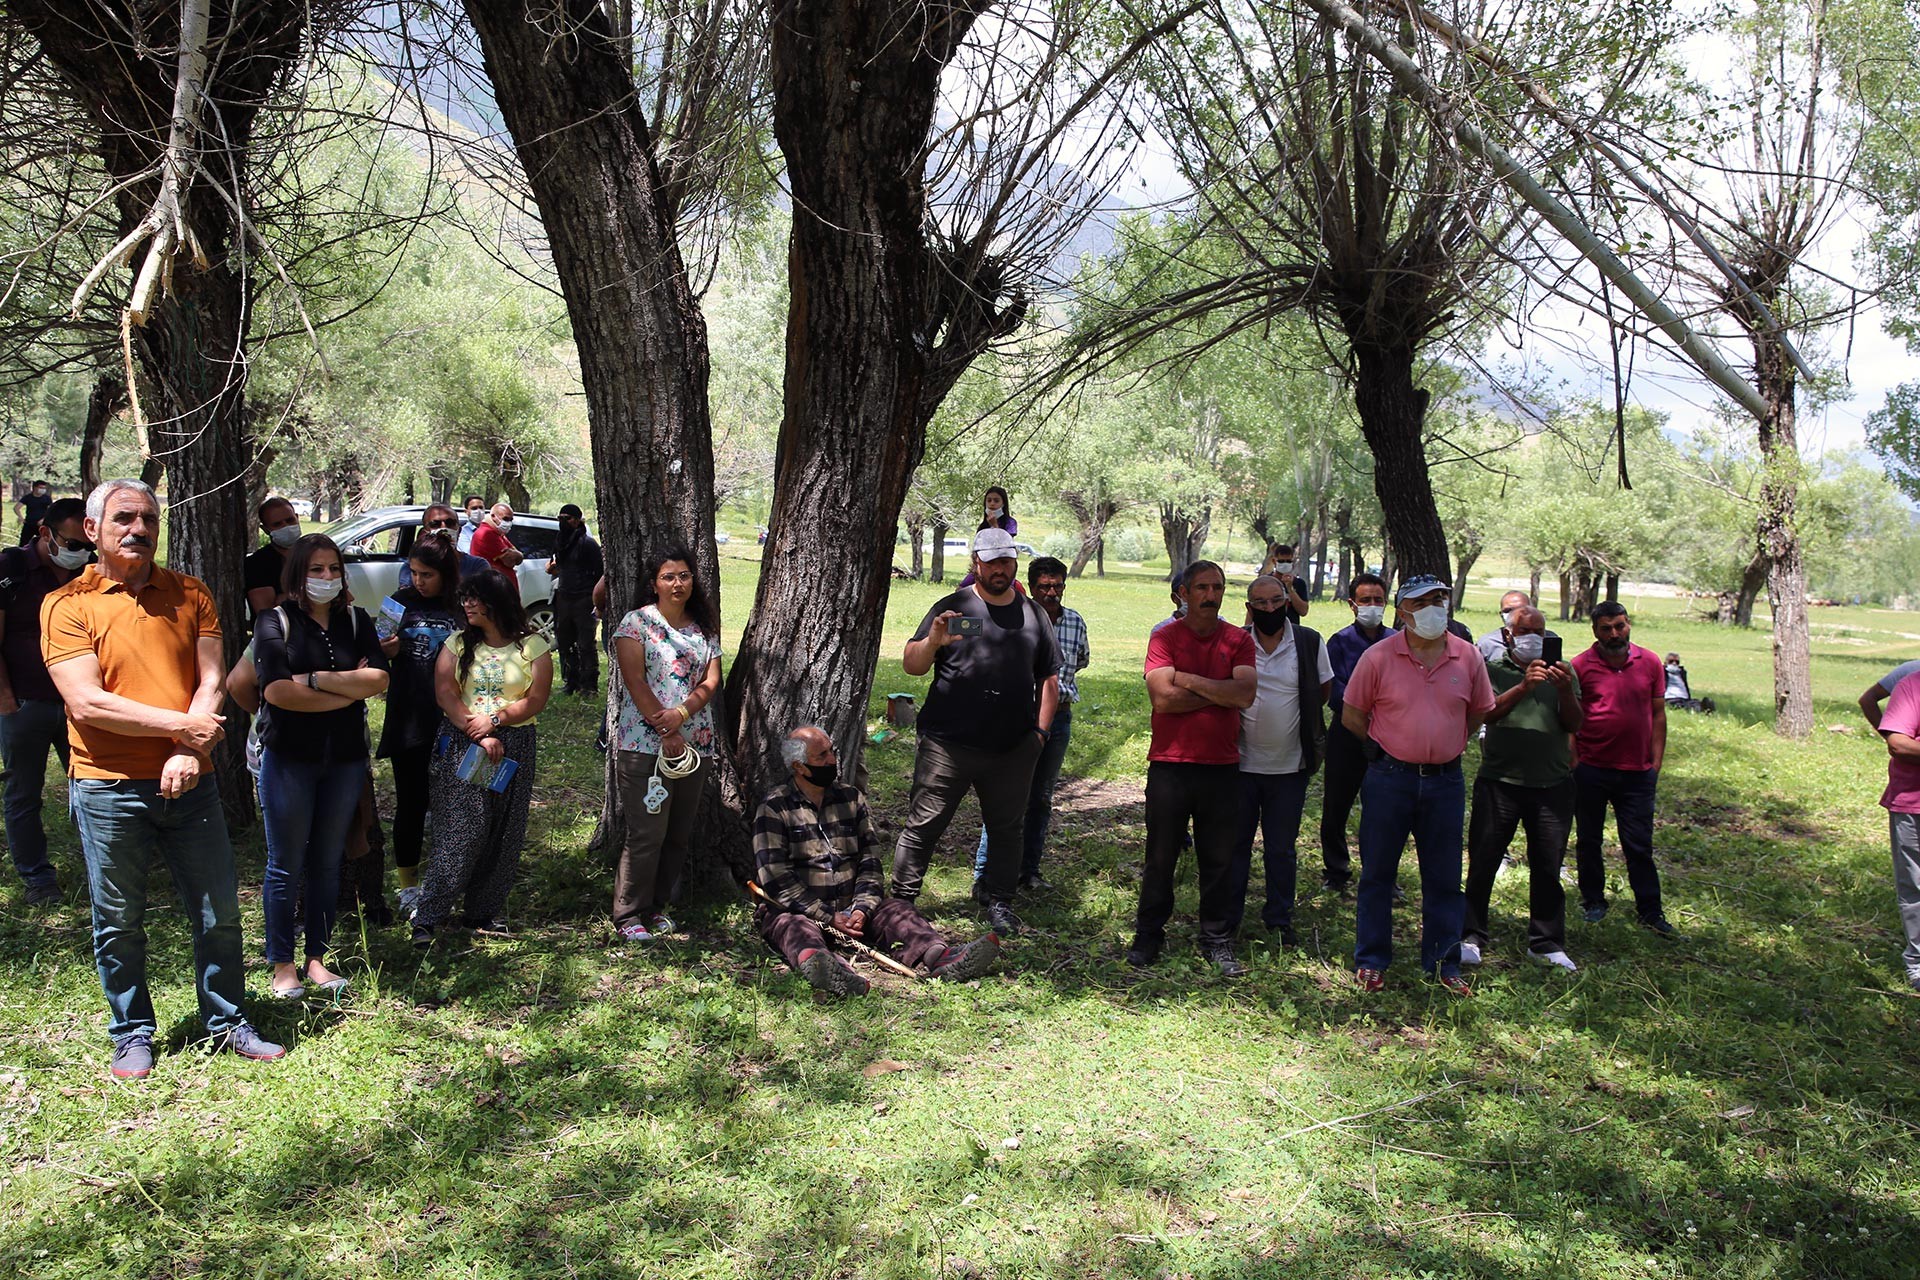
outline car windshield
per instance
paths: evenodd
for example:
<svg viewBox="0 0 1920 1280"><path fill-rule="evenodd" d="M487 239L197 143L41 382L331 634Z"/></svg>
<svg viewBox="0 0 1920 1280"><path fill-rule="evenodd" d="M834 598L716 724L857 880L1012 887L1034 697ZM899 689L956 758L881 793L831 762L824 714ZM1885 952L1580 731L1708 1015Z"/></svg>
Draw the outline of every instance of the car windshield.
<svg viewBox="0 0 1920 1280"><path fill-rule="evenodd" d="M392 514L375 512L352 516L334 523L322 531L338 545L343 547L364 538L376 530L393 523Z"/></svg>

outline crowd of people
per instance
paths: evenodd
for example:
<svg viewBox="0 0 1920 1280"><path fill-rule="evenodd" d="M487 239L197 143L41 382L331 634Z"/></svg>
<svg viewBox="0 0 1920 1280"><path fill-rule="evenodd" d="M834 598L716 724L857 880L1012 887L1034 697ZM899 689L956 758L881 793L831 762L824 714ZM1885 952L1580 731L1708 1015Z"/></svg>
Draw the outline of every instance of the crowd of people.
<svg viewBox="0 0 1920 1280"><path fill-rule="evenodd" d="M166 861L191 923L200 1014L219 1047L257 1061L284 1055L246 1021L236 867L210 765L232 704L248 715L248 752L266 832L261 932L272 1000L346 999L352 980L329 966L343 897L376 922L389 916L376 855L370 882L342 869L381 838L370 763L386 758L393 773L392 839L402 917L421 948L454 926L506 934L539 759L537 725L555 690L555 646L530 624L515 581L510 507L428 505L396 595L372 612L349 596L342 550L275 497L257 512L264 542L246 561L242 589L253 632L242 660L224 671L217 609L206 585L155 563L161 507L140 481L114 480L81 499L48 499L27 542L0 557L0 740L7 758L6 833L29 903L61 896L40 815L48 753L61 757L84 858L116 1077L148 1074L156 1025L146 979L147 882L155 856ZM1670 941L1652 835L1668 708L1691 703L1683 669L1634 644L1628 610L1610 601L1591 612L1592 644L1569 656L1524 591L1502 597L1499 626L1476 640L1453 617L1448 582L1357 573L1346 590L1351 622L1325 637L1303 623L1310 607L1291 547L1278 545L1234 602L1222 567L1196 560L1174 584L1174 614L1150 631L1143 673L1151 706L1143 863L1128 964L1151 967L1167 947L1178 864L1191 849L1200 890L1193 944L1220 975L1236 977L1256 839L1265 869L1258 924L1282 947L1297 944L1298 844L1311 777L1325 767L1319 834L1323 893L1353 893L1355 982L1379 992L1393 963L1398 867L1410 842L1419 872L1419 967L1450 994L1473 994L1465 975L1493 950L1490 890L1522 830L1529 884L1526 954L1572 971L1561 870L1572 841L1582 920L1597 924L1609 911L1601 835L1611 809L1639 924ZM847 949L944 980L978 977L1022 929L1016 899L1051 887L1043 872L1053 804L1091 646L1086 619L1065 604L1066 565L1033 557L1023 579L1006 492L989 490L963 585L930 607L900 655L907 674L927 677L906 813L884 873L869 804L819 726L793 725L779 746L786 776L752 811L754 927L815 988L841 996L868 990ZM605 740L623 826L609 904L616 944L639 944L678 931L670 916L711 781L721 660L716 609L687 549L667 546L644 560L646 604L613 623ZM1920 686L1918 663L1899 668L1860 701L1890 745L1892 836L1910 978L1920 987ZM605 562L577 507L566 506L554 561L562 692L596 697ZM977 796L983 824L971 862L985 933L956 944L917 905L942 838L966 795ZM369 740L367 703L385 699L378 743ZM1469 790L1463 762L1476 737L1480 765ZM1359 804L1357 886L1347 837Z"/></svg>

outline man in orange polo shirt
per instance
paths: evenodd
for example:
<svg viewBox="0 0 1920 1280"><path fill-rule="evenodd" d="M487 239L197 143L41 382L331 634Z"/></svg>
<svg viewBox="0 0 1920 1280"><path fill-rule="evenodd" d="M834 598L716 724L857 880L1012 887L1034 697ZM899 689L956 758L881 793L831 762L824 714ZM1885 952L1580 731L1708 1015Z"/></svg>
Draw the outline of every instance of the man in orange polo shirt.
<svg viewBox="0 0 1920 1280"><path fill-rule="evenodd" d="M1342 720L1346 730L1366 744L1369 766L1362 785L1359 842L1362 871L1356 899L1356 979L1365 991L1380 991L1392 956L1392 891L1407 838L1414 840L1421 879L1422 912L1421 963L1451 994L1473 994L1460 974L1460 945L1466 905L1462 888L1462 833L1466 794L1460 759L1467 743L1496 704L1484 661L1474 642L1449 633L1449 585L1435 577L1420 574L1403 581L1396 595L1401 630L1362 654L1343 696Z"/></svg>
<svg viewBox="0 0 1920 1280"><path fill-rule="evenodd" d="M137 480L110 480L97 487L87 500L84 528L99 561L43 601L41 613L42 652L68 714L70 748L70 802L87 864L97 967L109 1007L113 1076L136 1080L150 1073L157 1020L147 988L144 920L150 866L156 854L165 859L192 925L200 1013L217 1046L253 1060L276 1060L286 1051L260 1037L242 1015L243 963L235 864L208 752L223 738L221 637L215 607L203 583L154 564L160 514L153 490Z"/></svg>

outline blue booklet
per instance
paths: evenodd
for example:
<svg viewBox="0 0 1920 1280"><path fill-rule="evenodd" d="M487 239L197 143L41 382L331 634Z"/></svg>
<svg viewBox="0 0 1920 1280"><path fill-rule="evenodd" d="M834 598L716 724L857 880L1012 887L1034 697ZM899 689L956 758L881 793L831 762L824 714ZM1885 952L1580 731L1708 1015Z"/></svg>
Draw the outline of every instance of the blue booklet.
<svg viewBox="0 0 1920 1280"><path fill-rule="evenodd" d="M455 773L463 781L486 788L496 793L504 793L517 771L517 761L503 757L496 765L477 742L470 746Z"/></svg>

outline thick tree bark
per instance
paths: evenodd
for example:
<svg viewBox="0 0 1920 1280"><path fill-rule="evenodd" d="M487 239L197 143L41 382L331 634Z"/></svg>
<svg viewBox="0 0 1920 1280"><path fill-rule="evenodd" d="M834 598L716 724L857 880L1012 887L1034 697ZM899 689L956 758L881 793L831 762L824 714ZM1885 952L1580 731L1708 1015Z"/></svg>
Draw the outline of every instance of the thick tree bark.
<svg viewBox="0 0 1920 1280"><path fill-rule="evenodd" d="M927 529L925 519L918 514L908 515L905 523L910 545L911 577L917 580L921 579L925 571L924 555L925 551L923 544Z"/></svg>
<svg viewBox="0 0 1920 1280"><path fill-rule="evenodd" d="M477 34L495 96L539 208L578 347L594 461L596 495L614 617L621 617L643 599L642 560L652 550L679 544L693 556L695 571L719 608L719 579L713 505L714 467L707 397L709 366L706 327L690 288L655 157L652 134L637 100L623 32L615 32L599 0L465 0L465 10ZM743 792L728 752L719 751L700 847L713 851L736 880L751 869ZM609 837L618 790L610 785L598 839ZM689 870L694 880L710 880L711 865ZM725 704L716 709L722 724L729 723Z"/></svg>
<svg viewBox="0 0 1920 1280"><path fill-rule="evenodd" d="M1199 557L1210 528L1211 508L1205 508L1197 513L1187 512L1171 502L1164 501L1160 504L1160 521L1164 544L1170 563L1168 581L1178 582L1188 566Z"/></svg>
<svg viewBox="0 0 1920 1280"><path fill-rule="evenodd" d="M1451 611L1458 612L1463 606L1468 577L1483 552L1483 547L1477 543L1461 550L1454 572L1450 602Z"/></svg>
<svg viewBox="0 0 1920 1280"><path fill-rule="evenodd" d="M1559 598L1558 617L1559 621L1568 621L1574 616L1573 611L1575 603L1572 590L1572 575L1564 569L1558 575Z"/></svg>
<svg viewBox="0 0 1920 1280"><path fill-rule="evenodd" d="M117 371L104 371L99 374L89 395L87 416L83 429L79 460L80 490L83 495L90 493L102 480L101 467L107 433L119 413L129 406L125 377Z"/></svg>
<svg viewBox="0 0 1920 1280"><path fill-rule="evenodd" d="M1540 586L1543 574L1543 567L1538 564L1531 564L1529 568L1529 598L1532 602L1534 607L1538 608L1540 604Z"/></svg>
<svg viewBox="0 0 1920 1280"><path fill-rule="evenodd" d="M1355 368L1354 398L1363 433L1374 459L1374 486L1383 511L1394 564L1402 575L1431 574L1444 577L1449 571L1449 551L1430 481L1424 441L1424 418L1430 394L1414 382L1416 351L1411 344L1375 346L1350 332Z"/></svg>
<svg viewBox="0 0 1920 1280"><path fill-rule="evenodd" d="M1617 602L1619 595L1620 574L1610 572L1605 575L1605 591L1604 600L1611 602Z"/></svg>
<svg viewBox="0 0 1920 1280"><path fill-rule="evenodd" d="M1724 624L1745 628L1751 627L1753 608L1760 592L1766 586L1768 575L1768 560L1764 550L1757 547L1743 572L1740 585L1735 592L1723 593L1718 620Z"/></svg>
<svg viewBox="0 0 1920 1280"><path fill-rule="evenodd" d="M944 583L946 570L945 557L945 541L949 527L944 521L936 520L931 526L931 535L929 581L936 583Z"/></svg>

